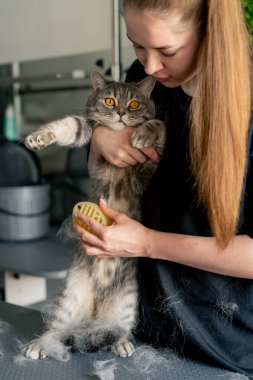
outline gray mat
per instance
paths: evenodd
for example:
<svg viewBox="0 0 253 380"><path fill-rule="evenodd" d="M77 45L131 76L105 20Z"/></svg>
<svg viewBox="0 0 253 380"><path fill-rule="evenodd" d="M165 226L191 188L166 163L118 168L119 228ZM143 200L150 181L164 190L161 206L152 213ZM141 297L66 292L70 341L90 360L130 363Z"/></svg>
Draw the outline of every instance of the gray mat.
<svg viewBox="0 0 253 380"><path fill-rule="evenodd" d="M244 380L248 377L238 374L179 357L170 352L166 351L161 352L146 346L137 345L137 349L131 358L118 358L109 352L85 353L86 354L73 353L69 362L58 362L52 359L47 359L35 361L29 360L16 362L18 354L17 341L26 342L35 334L40 332L42 327L41 314L32 310L11 305L0 301L0 380L91 380L131 380L135 379L146 380L169 380L173 379L188 380L202 380L206 379L211 380L215 379L220 380ZM3 324L1 329L1 321L7 322L9 327L7 330Z"/></svg>

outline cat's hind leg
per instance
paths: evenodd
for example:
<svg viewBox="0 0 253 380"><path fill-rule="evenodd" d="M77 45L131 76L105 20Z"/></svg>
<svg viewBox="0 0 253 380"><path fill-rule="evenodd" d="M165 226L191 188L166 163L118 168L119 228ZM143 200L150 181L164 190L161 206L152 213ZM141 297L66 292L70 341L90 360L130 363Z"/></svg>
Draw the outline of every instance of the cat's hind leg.
<svg viewBox="0 0 253 380"><path fill-rule="evenodd" d="M135 349L134 348L133 344L126 338L122 338L111 346L111 351L116 355L122 357L127 357L132 355Z"/></svg>
<svg viewBox="0 0 253 380"><path fill-rule="evenodd" d="M92 292L90 286L89 276L83 268L83 264L81 260L76 259L78 267L70 270L66 283L66 285L62 293L47 310L46 314L44 316L46 327L46 332L39 337L24 345L21 349L24 356L28 358L35 359L51 357L61 361L67 361L69 358L69 347L64 346L66 342L71 342L74 336L78 336L83 334L83 329L87 324L87 320L89 320L93 302Z"/></svg>
<svg viewBox="0 0 253 380"><path fill-rule="evenodd" d="M60 361L68 361L70 357L69 351L69 347L66 347L63 342L64 336L62 333L50 331L48 331L40 337L29 342L21 347L21 351L23 355L27 358L36 360L45 358L50 357Z"/></svg>
<svg viewBox="0 0 253 380"><path fill-rule="evenodd" d="M134 270L131 271L133 277L129 276L131 277L127 280L125 277L125 285L121 291L117 291L114 295L114 300L113 313L111 313L111 321L113 321L113 325L118 327L115 329L121 332L118 337L118 339L111 344L111 351L115 354L122 357L127 357L132 355L134 351L134 347L130 340L131 333L136 325L138 317L138 296L137 285L136 280L134 275L135 271L135 267ZM134 264L130 262L130 266ZM129 268L128 264L125 268Z"/></svg>
<svg viewBox="0 0 253 380"><path fill-rule="evenodd" d="M136 324L138 316L138 311L137 307L138 303L137 286L134 280L131 280L131 284L123 289L122 288L122 292L117 291L117 294L114 294L114 304L112 304L111 311L109 312L110 322L108 325L110 330L113 331L115 339L110 344L110 348L112 352L116 355L123 357L127 357L132 355L134 351L134 346L130 340L131 334Z"/></svg>

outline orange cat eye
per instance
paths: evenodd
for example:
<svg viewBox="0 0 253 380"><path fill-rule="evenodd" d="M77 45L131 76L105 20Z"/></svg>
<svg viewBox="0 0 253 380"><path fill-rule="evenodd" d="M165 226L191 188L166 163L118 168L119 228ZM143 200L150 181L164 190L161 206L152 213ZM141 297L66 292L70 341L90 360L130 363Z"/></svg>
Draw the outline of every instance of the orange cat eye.
<svg viewBox="0 0 253 380"><path fill-rule="evenodd" d="M108 97L107 99L106 97L104 101L105 103L108 107L112 107L115 106L115 100L112 98Z"/></svg>
<svg viewBox="0 0 253 380"><path fill-rule="evenodd" d="M140 106L140 102L136 100L132 100L129 104L129 106L128 106L131 110L135 110L139 108Z"/></svg>

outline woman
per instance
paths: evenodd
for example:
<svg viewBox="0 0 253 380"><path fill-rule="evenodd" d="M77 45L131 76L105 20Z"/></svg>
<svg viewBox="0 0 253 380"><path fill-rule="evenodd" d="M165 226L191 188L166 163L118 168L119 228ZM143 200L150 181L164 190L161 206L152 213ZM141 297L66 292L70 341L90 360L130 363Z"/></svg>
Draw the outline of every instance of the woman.
<svg viewBox="0 0 253 380"><path fill-rule="evenodd" d="M157 172L143 198L143 225L117 212L101 202L104 212L115 221L111 227L102 227L88 218L84 218L96 232L96 237L77 227L88 255L103 257L110 255L133 257L141 257L139 271L141 327L146 338L153 342L174 347L177 351L211 361L229 369L253 376L253 185L252 132L253 124L250 120L252 101L250 73L251 69L249 42L239 0L125 0L123 6L128 37L132 42L138 59L129 70L126 81L137 81L148 75L154 76L158 82L152 94L157 110L157 117L165 122L167 129L167 142L165 152L159 163ZM89 165L91 169L101 155L115 166L135 165L148 159L159 160L157 154L151 147L140 152L130 145L131 129L115 132L101 126L93 132Z"/></svg>

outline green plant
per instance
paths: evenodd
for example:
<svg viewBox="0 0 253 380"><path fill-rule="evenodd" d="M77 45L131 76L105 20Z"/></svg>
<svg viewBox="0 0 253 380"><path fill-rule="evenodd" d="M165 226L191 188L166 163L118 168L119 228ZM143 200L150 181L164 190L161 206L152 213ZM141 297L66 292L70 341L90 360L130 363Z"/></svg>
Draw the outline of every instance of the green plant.
<svg viewBox="0 0 253 380"><path fill-rule="evenodd" d="M246 20L249 27L249 30L252 36L253 36L253 1L251 0L242 0L242 3L244 10Z"/></svg>

